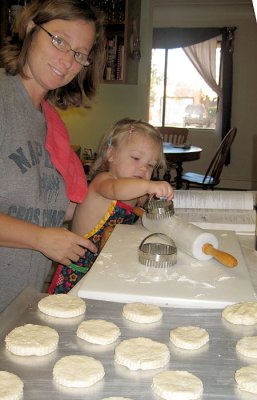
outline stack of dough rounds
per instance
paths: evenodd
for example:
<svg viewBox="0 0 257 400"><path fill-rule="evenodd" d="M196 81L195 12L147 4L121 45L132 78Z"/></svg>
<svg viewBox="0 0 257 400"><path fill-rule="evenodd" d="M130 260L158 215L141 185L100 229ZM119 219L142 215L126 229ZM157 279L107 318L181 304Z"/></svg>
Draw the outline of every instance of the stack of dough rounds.
<svg viewBox="0 0 257 400"><path fill-rule="evenodd" d="M67 387L88 387L94 384L103 378L105 374L104 368L101 362L91 357L79 355L69 355L71 356L66 356L57 361L53 369L53 378L57 383Z"/></svg>
<svg viewBox="0 0 257 400"><path fill-rule="evenodd" d="M257 358L257 336L254 336L250 337L244 337L237 342L236 346L236 350L241 354L244 356L249 357Z"/></svg>
<svg viewBox="0 0 257 400"><path fill-rule="evenodd" d="M243 303L238 303L225 307L222 312L222 317L227 321L233 324L249 325L253 325L257 323L257 302L241 302Z"/></svg>
<svg viewBox="0 0 257 400"><path fill-rule="evenodd" d="M103 320L99 319L97 320L91 320L83 321L79 326L77 330L77 336L91 343L102 345L105 345L113 343L119 337L121 333L119 327L113 323Z"/></svg>
<svg viewBox="0 0 257 400"><path fill-rule="evenodd" d="M160 368L166 365L169 361L170 357L170 353L168 347L164 344L147 338L141 337L125 340L120 343L115 349L115 356L114 358L117 363L125 366L131 370L136 370L140 369L145 370L151 369Z"/></svg>
<svg viewBox="0 0 257 400"><path fill-rule="evenodd" d="M38 306L39 310L45 314L56 317L62 318L66 318L75 317L85 313L86 309L86 305L85 301L78 297L70 295L64 294L58 294L54 295L50 295L44 298L39 301Z"/></svg>
<svg viewBox="0 0 257 400"><path fill-rule="evenodd" d="M5 337L6 347L11 353L21 356L32 356L30 355L42 356L48 354L52 352L57 348L59 340L59 336L56 330L52 328L45 326L40 325L26 324L27 325L16 327Z"/></svg>
<svg viewBox="0 0 257 400"><path fill-rule="evenodd" d="M209 340L209 336L208 332L204 329L196 326L182 326L174 329L170 331L170 339L173 344L177 347L184 349L193 350L198 349L205 345Z"/></svg>
<svg viewBox="0 0 257 400"><path fill-rule="evenodd" d="M154 376L151 388L152 388L153 392L159 396L163 399L172 400L189 400L198 399L202 395L203 391L203 386L202 382L199 378L192 374L186 371L163 371Z"/></svg>
<svg viewBox="0 0 257 400"><path fill-rule="evenodd" d="M236 371L235 375L235 379L237 383L240 390L246 391L252 393L257 394L257 364L251 364L253 365L246 366L241 368Z"/></svg>
<svg viewBox="0 0 257 400"><path fill-rule="evenodd" d="M0 399L3 400L18 400L22 398L23 394L23 389L24 385L21 379L16 375L12 373L5 371L0 371Z"/></svg>
<svg viewBox="0 0 257 400"><path fill-rule="evenodd" d="M162 313L161 309L157 306L156 305L146 304L138 302L134 302L136 303L131 303L124 305L122 315L127 319L134 322L143 324L146 323L153 323L159 321L162 317Z"/></svg>

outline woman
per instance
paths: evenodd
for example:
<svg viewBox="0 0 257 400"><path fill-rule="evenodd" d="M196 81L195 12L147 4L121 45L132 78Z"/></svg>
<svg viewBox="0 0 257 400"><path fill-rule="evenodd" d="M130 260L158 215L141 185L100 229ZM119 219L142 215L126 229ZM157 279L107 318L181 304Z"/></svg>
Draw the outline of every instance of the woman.
<svg viewBox="0 0 257 400"><path fill-rule="evenodd" d="M40 291L51 266L52 260L68 265L76 261L88 251L95 252L96 248L91 242L74 233L62 228L63 222L71 219L77 203L81 202L86 194L86 182L81 164L70 148L65 127L53 106L64 109L83 105L94 97L101 77L104 59L104 37L102 20L85 2L78 0L35 0L21 14L15 27L16 35L1 49L0 58L0 107L1 120L0 125L0 251L1 260L0 273L0 311L4 308L27 286L31 286Z"/></svg>

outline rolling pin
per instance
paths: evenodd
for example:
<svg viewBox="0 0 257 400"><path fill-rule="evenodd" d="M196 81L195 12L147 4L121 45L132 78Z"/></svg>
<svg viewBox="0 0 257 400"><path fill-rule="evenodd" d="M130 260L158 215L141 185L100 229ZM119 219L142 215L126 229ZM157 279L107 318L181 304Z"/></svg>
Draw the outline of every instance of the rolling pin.
<svg viewBox="0 0 257 400"><path fill-rule="evenodd" d="M165 234L172 238L178 248L191 256L199 260L204 261L210 260L212 257L227 267L233 268L238 264L237 259L230 254L222 251L218 249L218 241L216 236L192 224L186 222L175 216L159 219L148 219L143 209L136 206L133 210L135 214L141 217L143 226L151 232L156 234L156 232Z"/></svg>

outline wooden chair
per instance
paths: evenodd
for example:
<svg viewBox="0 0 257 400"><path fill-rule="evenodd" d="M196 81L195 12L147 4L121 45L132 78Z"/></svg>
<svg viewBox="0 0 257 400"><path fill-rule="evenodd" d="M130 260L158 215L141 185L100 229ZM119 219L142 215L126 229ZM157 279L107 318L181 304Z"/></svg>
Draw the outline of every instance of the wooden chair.
<svg viewBox="0 0 257 400"><path fill-rule="evenodd" d="M189 132L189 129L185 128L173 127L158 127L158 129L161 133L163 137L163 142L172 143L170 144L177 145L182 145L186 143L187 143L188 136ZM163 179L167 181L171 182L171 175L170 170L176 168L176 164L169 164L167 169L164 173ZM156 175L157 175L157 179L159 179L160 172L161 171L157 170Z"/></svg>
<svg viewBox="0 0 257 400"><path fill-rule="evenodd" d="M182 182L184 182L186 186L185 188L188 189L193 186L198 187L202 187L202 189L210 189L214 190L214 187L219 184L222 171L230 148L233 142L237 132L237 128L232 128L226 135L223 139L215 153L215 154L209 165L205 174L201 174L192 172L189 172L182 174Z"/></svg>
<svg viewBox="0 0 257 400"><path fill-rule="evenodd" d="M189 129L185 128L173 127L158 127L158 129L161 133L163 137L163 142L166 142L171 143L175 145L182 145L186 143L187 141L188 136L189 132Z"/></svg>

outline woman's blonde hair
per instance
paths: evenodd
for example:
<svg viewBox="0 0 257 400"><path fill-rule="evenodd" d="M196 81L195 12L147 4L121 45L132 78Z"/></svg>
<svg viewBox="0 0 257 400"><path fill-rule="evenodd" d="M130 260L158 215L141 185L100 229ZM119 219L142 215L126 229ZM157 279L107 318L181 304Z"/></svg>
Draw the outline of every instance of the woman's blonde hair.
<svg viewBox="0 0 257 400"><path fill-rule="evenodd" d="M165 157L163 151L163 143L162 136L159 130L148 123L142 120L138 120L129 118L125 118L116 122L106 133L103 138L98 150L97 157L91 169L90 178L93 179L97 174L101 172L105 172L109 170L109 163L107 157L107 150L111 147L117 148L125 139L129 138L130 134L137 133L142 134L152 139L156 144L159 148L159 156L155 169L159 167L162 168L166 168L166 164Z"/></svg>
<svg viewBox="0 0 257 400"><path fill-rule="evenodd" d="M21 13L17 19L13 36L7 39L6 43L2 47L0 53L0 64L10 76L19 74L26 79L23 69L26 62L29 50L34 34L39 28L39 26L53 20L57 19L68 20L84 20L94 23L96 31L96 39L90 53L91 65L83 68L73 80L65 86L49 91L46 97L56 106L63 109L74 106L78 107L82 105L89 107L88 100L92 100L96 94L97 89L103 75L105 59L105 47L104 18L103 14L95 10L89 6L89 2L78 0L32 0L31 4L26 7ZM27 31L28 25L33 21L35 25L31 30Z"/></svg>

